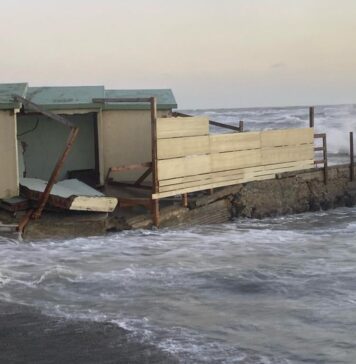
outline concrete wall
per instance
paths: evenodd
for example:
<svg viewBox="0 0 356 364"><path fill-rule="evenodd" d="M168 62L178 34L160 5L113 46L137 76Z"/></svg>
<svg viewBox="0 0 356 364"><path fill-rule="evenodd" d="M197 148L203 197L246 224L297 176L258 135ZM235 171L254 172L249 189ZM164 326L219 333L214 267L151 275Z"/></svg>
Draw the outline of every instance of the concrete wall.
<svg viewBox="0 0 356 364"><path fill-rule="evenodd" d="M39 178L46 180L49 178L57 160L63 151L69 134L69 129L59 123L40 115L18 115L18 140L25 144L24 158L27 177ZM66 174L68 170L90 169L95 169L95 148L94 137L95 113L87 113L85 114L67 115L66 117L73 122L80 128L77 140L76 140L60 175L60 179L66 178Z"/></svg>
<svg viewBox="0 0 356 364"><path fill-rule="evenodd" d="M110 110L102 112L102 134L103 172L105 176L110 167L151 161L151 122L149 110ZM145 171L141 171L124 173L113 175L114 179L124 181L133 181ZM171 111L158 111L158 117L168 116Z"/></svg>
<svg viewBox="0 0 356 364"><path fill-rule="evenodd" d="M12 111L0 111L0 198L5 198L18 195L18 164L17 160L16 121L16 114Z"/></svg>

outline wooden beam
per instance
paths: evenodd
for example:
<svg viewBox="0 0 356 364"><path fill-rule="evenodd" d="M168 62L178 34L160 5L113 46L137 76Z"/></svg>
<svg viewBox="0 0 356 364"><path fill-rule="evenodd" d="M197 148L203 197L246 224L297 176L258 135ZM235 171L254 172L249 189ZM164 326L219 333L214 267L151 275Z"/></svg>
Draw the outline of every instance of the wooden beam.
<svg viewBox="0 0 356 364"><path fill-rule="evenodd" d="M59 174L68 155L77 137L79 130L78 128L72 128L69 135L66 146L62 154L58 160L53 171L44 191L41 199L37 208L31 217L34 219L39 219L46 204L48 200L51 191L55 183L57 182Z"/></svg>
<svg viewBox="0 0 356 364"><path fill-rule="evenodd" d="M314 107L310 107L309 110L309 124L310 128L314 128L314 118L315 114L314 111Z"/></svg>
<svg viewBox="0 0 356 364"><path fill-rule="evenodd" d="M152 167L150 167L135 181L134 185L136 186L140 186L145 179L152 173Z"/></svg>
<svg viewBox="0 0 356 364"><path fill-rule="evenodd" d="M146 168L150 168L152 165L152 163L150 162L144 162L146 163L141 163L128 165L124 165L115 167L111 167L110 170L111 173L125 172L134 170Z"/></svg>
<svg viewBox="0 0 356 364"><path fill-rule="evenodd" d="M118 181L109 180L108 183L109 185L113 185L117 186L126 187L134 188L147 190L151 190L152 188L151 186L137 185L133 183L120 182Z"/></svg>
<svg viewBox="0 0 356 364"><path fill-rule="evenodd" d="M152 195L159 192L158 174L157 145L157 100L155 96L150 99L151 113L151 141L152 163ZM152 216L153 220L153 224L157 227L159 227L160 223L159 198L158 199L152 200L151 207Z"/></svg>
<svg viewBox="0 0 356 364"><path fill-rule="evenodd" d="M92 99L93 103L141 103L149 103L151 102L151 98L150 97L148 98L94 98Z"/></svg>
<svg viewBox="0 0 356 364"><path fill-rule="evenodd" d="M235 131L242 132L243 130L243 122L240 121L239 126L239 127L223 123L210 120L209 119L209 124L212 125L223 128L228 129ZM174 112L173 115L175 117L193 117L192 115L186 114L179 112Z"/></svg>
<svg viewBox="0 0 356 364"><path fill-rule="evenodd" d="M184 194L182 194L182 206L184 207L188 207L188 194L186 193Z"/></svg>
<svg viewBox="0 0 356 364"><path fill-rule="evenodd" d="M13 99L17 102L22 102L23 106L31 110L38 112L43 115L66 126L71 128L75 128L76 126L71 122L67 119L59 115L53 113L44 109L38 105L18 95L13 95Z"/></svg>
<svg viewBox="0 0 356 364"><path fill-rule="evenodd" d="M353 181L354 179L354 145L353 132L350 132L350 180Z"/></svg>

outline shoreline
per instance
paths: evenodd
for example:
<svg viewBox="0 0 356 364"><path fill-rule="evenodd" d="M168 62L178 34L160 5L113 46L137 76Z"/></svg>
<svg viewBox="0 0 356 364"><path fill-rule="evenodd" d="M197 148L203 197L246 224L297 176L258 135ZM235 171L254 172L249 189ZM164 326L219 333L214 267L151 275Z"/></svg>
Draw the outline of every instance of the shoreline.
<svg viewBox="0 0 356 364"><path fill-rule="evenodd" d="M19 304L0 301L0 363L5 364L23 363L30 364L55 364L72 363L81 364L114 363L137 364L172 364L178 363L178 359L154 346L136 341L129 336L129 332L112 323L77 320L71 320L44 315L38 309Z"/></svg>

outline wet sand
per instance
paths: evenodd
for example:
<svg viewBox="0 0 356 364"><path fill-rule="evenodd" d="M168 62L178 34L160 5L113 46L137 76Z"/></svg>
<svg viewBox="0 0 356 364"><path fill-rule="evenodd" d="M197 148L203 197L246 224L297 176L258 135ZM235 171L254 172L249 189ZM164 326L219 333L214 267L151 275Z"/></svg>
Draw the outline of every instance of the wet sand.
<svg viewBox="0 0 356 364"><path fill-rule="evenodd" d="M136 342L130 337L128 332L111 323L104 323L85 321L74 321L50 317L42 314L36 309L26 306L0 302L0 364L34 363L38 364L51 363L59 364L68 363L82 364L115 363L132 363L149 364L160 363L164 364L177 363L177 359L153 346Z"/></svg>

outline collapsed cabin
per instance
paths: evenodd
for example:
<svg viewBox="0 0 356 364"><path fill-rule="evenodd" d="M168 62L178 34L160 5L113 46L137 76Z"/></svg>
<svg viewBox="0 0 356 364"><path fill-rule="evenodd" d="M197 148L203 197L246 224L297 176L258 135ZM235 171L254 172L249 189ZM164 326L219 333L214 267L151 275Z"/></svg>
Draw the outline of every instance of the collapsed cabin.
<svg viewBox="0 0 356 364"><path fill-rule="evenodd" d="M151 158L151 131L150 106L145 103L94 103L93 99L113 98L156 97L158 117L171 116L172 109L177 107L176 102L171 90L107 90L102 86L62 87L29 87L26 82L16 84L0 84L0 169L1 173L0 184L0 199L19 195L19 185L22 178L48 180L58 157L63 150L68 134L68 130L55 121L37 112L22 108L20 103L14 100L13 95L22 96L44 109L63 116L79 128L78 136L59 175L59 180L76 178L93 187L103 184L109 168L113 166L150 162ZM134 171L119 175L122 180L134 180L140 173Z"/></svg>

